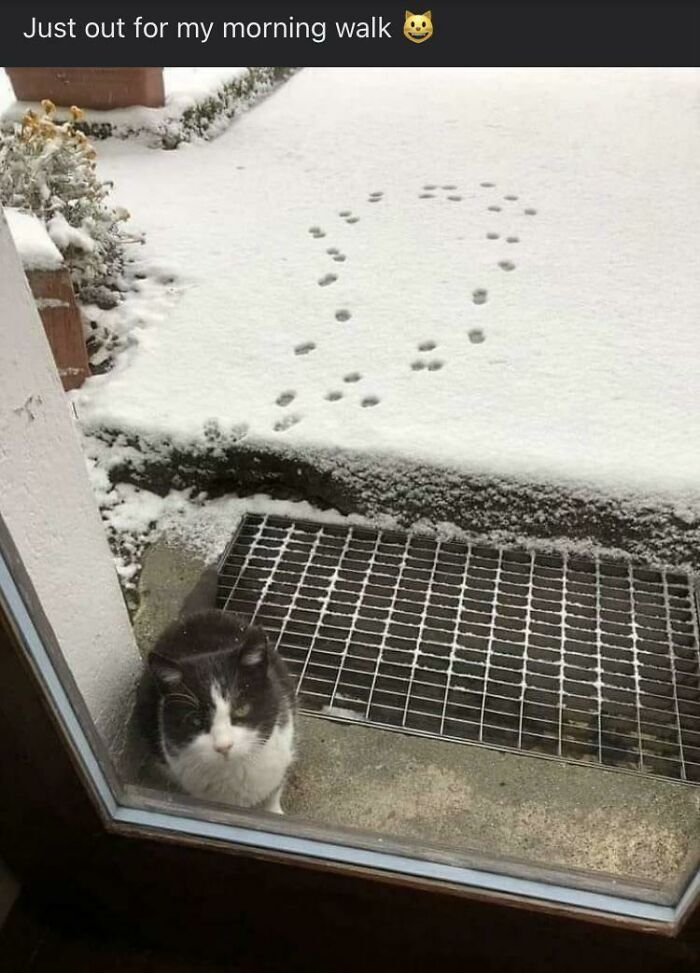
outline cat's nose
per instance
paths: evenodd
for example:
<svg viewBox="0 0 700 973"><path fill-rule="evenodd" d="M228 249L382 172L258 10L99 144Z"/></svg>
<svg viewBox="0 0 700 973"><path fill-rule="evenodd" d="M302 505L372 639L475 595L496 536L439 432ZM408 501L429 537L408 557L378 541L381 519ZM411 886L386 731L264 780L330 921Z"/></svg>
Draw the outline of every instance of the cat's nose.
<svg viewBox="0 0 700 973"><path fill-rule="evenodd" d="M221 742L214 745L214 749L218 752L222 754L226 754L231 750L232 746L232 742Z"/></svg>

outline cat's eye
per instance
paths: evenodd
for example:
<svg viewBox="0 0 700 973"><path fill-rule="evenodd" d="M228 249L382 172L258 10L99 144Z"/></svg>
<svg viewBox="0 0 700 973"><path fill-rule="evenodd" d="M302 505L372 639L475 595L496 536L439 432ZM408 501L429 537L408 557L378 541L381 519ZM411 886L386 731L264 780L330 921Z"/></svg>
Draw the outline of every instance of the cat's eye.
<svg viewBox="0 0 700 973"><path fill-rule="evenodd" d="M202 728L203 723L201 715L195 711L191 711L185 716L184 721L186 727L192 730L198 730Z"/></svg>
<svg viewBox="0 0 700 973"><path fill-rule="evenodd" d="M237 706L232 709L232 719L242 719L249 715L251 708L250 704L241 704Z"/></svg>

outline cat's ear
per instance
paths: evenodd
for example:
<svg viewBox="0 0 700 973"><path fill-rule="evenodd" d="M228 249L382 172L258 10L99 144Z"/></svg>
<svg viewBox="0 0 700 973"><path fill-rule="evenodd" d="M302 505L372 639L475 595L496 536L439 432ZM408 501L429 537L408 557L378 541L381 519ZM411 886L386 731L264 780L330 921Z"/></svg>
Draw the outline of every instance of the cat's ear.
<svg viewBox="0 0 700 973"><path fill-rule="evenodd" d="M265 631L258 626L252 626L248 628L243 637L239 657L239 664L243 667L251 669L264 666L267 662L268 658L268 646L267 637Z"/></svg>
<svg viewBox="0 0 700 973"><path fill-rule="evenodd" d="M405 13L405 18L407 21L410 17L411 18L416 16L409 10L406 10Z"/></svg>
<svg viewBox="0 0 700 973"><path fill-rule="evenodd" d="M148 657L148 664L151 672L162 690L167 691L173 689L182 683L183 675L181 670L178 665L171 660L155 652L151 652Z"/></svg>
<svg viewBox="0 0 700 973"><path fill-rule="evenodd" d="M432 12L433 11L429 10L422 14L422 18L423 17L429 20L432 20Z"/></svg>

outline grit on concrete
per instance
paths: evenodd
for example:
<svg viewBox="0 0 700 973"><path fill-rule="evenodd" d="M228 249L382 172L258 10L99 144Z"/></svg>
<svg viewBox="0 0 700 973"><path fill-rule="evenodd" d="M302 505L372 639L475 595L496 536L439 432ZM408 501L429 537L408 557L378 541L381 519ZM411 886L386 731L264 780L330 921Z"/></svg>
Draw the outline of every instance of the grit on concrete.
<svg viewBox="0 0 700 973"><path fill-rule="evenodd" d="M664 886L669 891L700 856L700 790L681 784L495 750L440 741L312 717L300 717L298 756L283 802L287 815L335 827L360 829L458 852L461 856L501 856L540 866L572 868L612 874L622 880ZM133 623L142 652L148 652L161 629L178 614L185 599L206 567L199 557L173 541L161 540L146 553L140 585L140 605Z"/></svg>

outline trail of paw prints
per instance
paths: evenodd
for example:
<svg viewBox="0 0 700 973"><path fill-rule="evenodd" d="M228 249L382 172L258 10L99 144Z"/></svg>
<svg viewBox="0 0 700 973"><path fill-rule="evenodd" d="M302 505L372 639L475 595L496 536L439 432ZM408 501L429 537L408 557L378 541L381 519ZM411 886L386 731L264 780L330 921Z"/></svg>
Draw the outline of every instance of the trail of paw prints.
<svg viewBox="0 0 700 973"><path fill-rule="evenodd" d="M369 394L362 397L359 404L364 408L370 408L376 406L380 403L380 399L377 395ZM355 371L347 372L343 377L343 382L350 385L353 385L359 382L363 379L362 373Z"/></svg>
<svg viewBox="0 0 700 973"><path fill-rule="evenodd" d="M249 427L247 423L241 423L227 429L225 435L216 417L205 420L203 427L204 438L210 444L219 446L224 436L229 443L241 441L248 435Z"/></svg>
<svg viewBox="0 0 700 973"><path fill-rule="evenodd" d="M273 423L273 430L276 432L283 432L300 422L302 417L299 413L289 413ZM276 400L276 405L281 408L286 408L296 399L297 395L296 390L290 389L284 391L279 394Z"/></svg>
<svg viewBox="0 0 700 973"><path fill-rule="evenodd" d="M344 263L347 259L347 255L336 246L331 246L326 248L326 253L335 263ZM334 283L338 280L338 275L333 273L324 273L317 281L318 285L322 287L326 287ZM354 224L360 221L360 217L354 214L352 210L344 209L337 214L348 224ZM318 225L310 226L308 231L316 240L326 236L325 230ZM384 195L383 191L375 190L369 192L368 202L378 202L382 199ZM337 320L348 320L342 317Z"/></svg>
<svg viewBox="0 0 700 973"><path fill-rule="evenodd" d="M448 201L457 202L462 200L462 196L454 192L458 189L457 185L451 184L442 184L441 189L447 193L446 198Z"/></svg>
<svg viewBox="0 0 700 973"><path fill-rule="evenodd" d="M302 416L298 414L288 414L281 419L275 422L272 429L276 432L284 432L300 422L302 418Z"/></svg>
<svg viewBox="0 0 700 973"><path fill-rule="evenodd" d="M347 260L347 256L338 246L330 246L326 248L326 253L334 262L343 263ZM361 219L350 209L339 210L337 215L347 223L353 225ZM337 274L329 272L322 275L317 281L319 287L328 287L339 279ZM335 317L338 322L344 323L350 320L352 315L349 309L340 308L335 311ZM371 190L368 194L368 202L375 203L380 202L384 197L384 190ZM309 233L316 239L326 236L325 232L318 224L309 228ZM312 349L301 346L295 349L295 354L304 354Z"/></svg>
<svg viewBox="0 0 700 973"><path fill-rule="evenodd" d="M421 357L416 358L411 362L410 366L413 371L437 371L442 369L445 363L441 358L430 358L426 357L426 353L434 351L437 347L437 343L432 340L426 340L418 343L417 350L421 353Z"/></svg>
<svg viewBox="0 0 700 973"><path fill-rule="evenodd" d="M339 262L344 262L346 259L346 255L341 252L339 248L335 247L329 247L326 251L327 254L331 256L334 261ZM309 233L316 239L324 238L326 235L325 231L320 226L313 226L309 228Z"/></svg>
<svg viewBox="0 0 700 973"><path fill-rule="evenodd" d="M358 383L363 379L363 375L358 371L351 371L342 375L342 381L347 385L354 385ZM359 404L363 408L371 408L379 405L381 400L377 395L367 394L362 397ZM345 393L341 390L337 388L327 391L324 397L326 401L334 403L339 401L345 397Z"/></svg>
<svg viewBox="0 0 700 973"><path fill-rule="evenodd" d="M205 421L204 424L203 429L205 440L210 443L214 443L221 439L222 435L221 429L219 423L216 419L212 418Z"/></svg>
<svg viewBox="0 0 700 973"><path fill-rule="evenodd" d="M520 197L516 194L510 192L502 195L502 200L510 203L519 201ZM497 188L497 184L489 181L482 181L479 187L491 189ZM537 210L532 207L526 207L521 211L526 215L532 216L537 214ZM488 210L501 211L503 207L495 203L488 206Z"/></svg>
<svg viewBox="0 0 700 973"><path fill-rule="evenodd" d="M487 207L487 211L493 213L503 213L505 209L506 218L522 214L530 217L537 215L537 209L528 205L521 209L512 205L520 202L520 198L516 193L507 192L496 202L490 203ZM508 245L515 245L520 243L520 237L516 233L510 232L504 235L494 229L486 232L486 239L493 241L503 238ZM497 261L499 269L509 272L516 269L516 263L510 259L501 259ZM479 184L483 188L492 190L497 188L496 183L488 181L484 181Z"/></svg>
<svg viewBox="0 0 700 973"><path fill-rule="evenodd" d="M371 408L380 404L380 398L375 395L365 395L360 401L360 406L363 408ZM337 402L344 398L344 393L338 389L328 390L324 397L328 402ZM345 376L344 381L349 381L349 379Z"/></svg>
<svg viewBox="0 0 700 973"><path fill-rule="evenodd" d="M486 288L475 288L472 293L472 303L478 306L486 305L489 296ZM484 343L485 339L485 334L482 328L471 328L468 333L469 341L474 344Z"/></svg>
<svg viewBox="0 0 700 973"><path fill-rule="evenodd" d="M302 417L300 413L289 413L273 423L273 430L276 432L284 432L301 421ZM297 392L293 389L286 389L279 393L274 403L280 408L285 409L291 405L297 397ZM309 341L297 344L294 348L294 354L298 356L304 356L309 354L317 348L315 342Z"/></svg>
<svg viewBox="0 0 700 973"><path fill-rule="evenodd" d="M423 199L431 199L436 197L439 193L443 192L447 193L445 197L448 201L459 202L464 198L454 191L458 189L458 185L449 183L441 185L430 183L423 185L421 192L418 193L418 198Z"/></svg>

